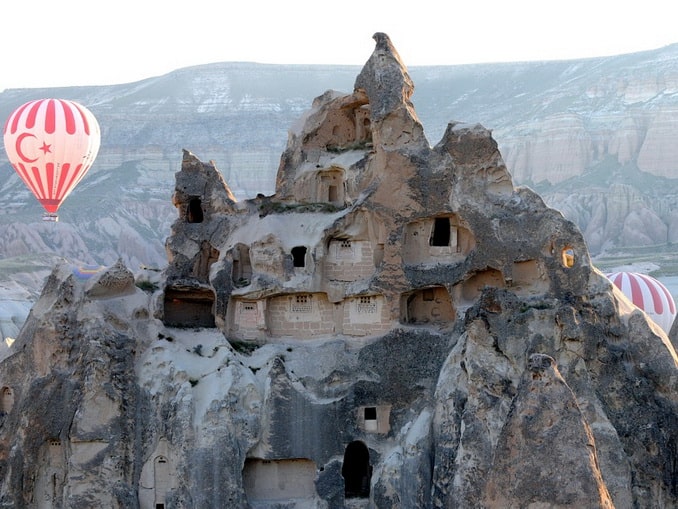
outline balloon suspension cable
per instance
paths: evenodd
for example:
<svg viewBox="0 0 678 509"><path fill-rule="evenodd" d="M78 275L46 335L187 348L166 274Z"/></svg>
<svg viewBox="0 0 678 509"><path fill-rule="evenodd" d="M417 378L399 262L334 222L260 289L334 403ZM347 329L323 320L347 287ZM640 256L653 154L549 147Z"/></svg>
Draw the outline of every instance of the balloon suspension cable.
<svg viewBox="0 0 678 509"><path fill-rule="evenodd" d="M42 217L43 222L44 221L51 222L58 222L58 215L55 213L44 213Z"/></svg>

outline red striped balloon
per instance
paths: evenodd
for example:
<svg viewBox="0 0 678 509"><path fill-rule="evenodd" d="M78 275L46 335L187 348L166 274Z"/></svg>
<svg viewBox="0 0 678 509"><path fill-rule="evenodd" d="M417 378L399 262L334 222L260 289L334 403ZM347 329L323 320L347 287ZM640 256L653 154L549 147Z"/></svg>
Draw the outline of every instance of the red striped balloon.
<svg viewBox="0 0 678 509"><path fill-rule="evenodd" d="M4 145L10 162L17 173L49 214L55 217L58 209L64 200L81 180L90 168L98 152L100 144L100 128L94 116L87 108L73 101L58 99L42 99L28 102L16 109L8 118L4 128Z"/></svg>
<svg viewBox="0 0 678 509"><path fill-rule="evenodd" d="M676 316L676 306L673 297L666 287L659 281L647 275L630 272L616 272L606 275L615 286L617 286L632 303L644 311L668 334Z"/></svg>

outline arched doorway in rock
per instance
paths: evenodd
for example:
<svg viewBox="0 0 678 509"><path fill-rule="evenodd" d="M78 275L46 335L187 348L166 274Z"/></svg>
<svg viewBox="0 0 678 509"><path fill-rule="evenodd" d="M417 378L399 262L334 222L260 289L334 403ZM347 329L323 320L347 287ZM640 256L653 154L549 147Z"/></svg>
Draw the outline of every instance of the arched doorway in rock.
<svg viewBox="0 0 678 509"><path fill-rule="evenodd" d="M194 197L189 201L186 212L186 219L188 223L202 223L204 219L204 215L200 198Z"/></svg>
<svg viewBox="0 0 678 509"><path fill-rule="evenodd" d="M372 467L370 463L369 451L366 445L361 441L353 441L347 445L342 466L342 475L345 485L345 498L368 498L370 493L370 486L372 471Z"/></svg>
<svg viewBox="0 0 678 509"><path fill-rule="evenodd" d="M8 413L12 410L14 403L14 393L10 387L4 386L0 391L0 412L4 413Z"/></svg>
<svg viewBox="0 0 678 509"><path fill-rule="evenodd" d="M164 456L156 456L154 460L154 477L155 509L165 509L167 491L170 489L170 473L168 459Z"/></svg>

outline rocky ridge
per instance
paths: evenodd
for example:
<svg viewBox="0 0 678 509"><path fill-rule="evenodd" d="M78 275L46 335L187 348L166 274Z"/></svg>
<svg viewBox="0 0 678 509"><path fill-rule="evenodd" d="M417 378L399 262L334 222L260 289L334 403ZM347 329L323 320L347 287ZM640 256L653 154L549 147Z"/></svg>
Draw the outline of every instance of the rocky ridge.
<svg viewBox="0 0 678 509"><path fill-rule="evenodd" d="M291 132L278 169L275 194L238 201L216 166L185 150L172 201L178 213L166 243L168 264L153 293L143 292L122 260L86 275L63 263L54 269L9 355L0 364L0 507L176 507L340 508L354 501L379 507L670 507L678 504L678 358L669 338L626 300L592 264L581 230L526 187L515 187L491 132L478 124L449 123L439 143L431 148L412 102L413 81L386 34L375 34L376 46L349 94L329 92L320 96Z"/></svg>

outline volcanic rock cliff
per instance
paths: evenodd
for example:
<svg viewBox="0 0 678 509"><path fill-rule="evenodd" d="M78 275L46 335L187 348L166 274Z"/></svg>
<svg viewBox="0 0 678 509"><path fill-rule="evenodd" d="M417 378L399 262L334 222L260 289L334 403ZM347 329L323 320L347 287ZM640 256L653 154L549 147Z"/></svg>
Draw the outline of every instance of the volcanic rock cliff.
<svg viewBox="0 0 678 509"><path fill-rule="evenodd" d="M431 148L411 102L413 82L386 34L375 34L376 48L356 80L353 94L324 93L292 129L279 166L275 194L237 202L215 165L185 151L173 198L178 214L167 242L168 266L158 279L140 284L122 262L88 274L64 263L55 268L9 355L0 364L0 507L279 508L401 507L600 508L675 507L678 502L678 359L669 338L592 267L580 230L527 188L515 188L490 131L479 125L449 124L440 142Z"/></svg>

